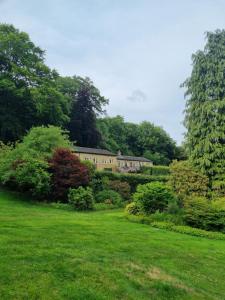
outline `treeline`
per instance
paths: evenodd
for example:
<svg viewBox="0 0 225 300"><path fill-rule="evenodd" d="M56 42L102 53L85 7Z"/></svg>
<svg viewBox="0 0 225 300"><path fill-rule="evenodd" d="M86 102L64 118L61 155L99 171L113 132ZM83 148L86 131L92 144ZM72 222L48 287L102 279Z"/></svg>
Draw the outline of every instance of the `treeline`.
<svg viewBox="0 0 225 300"><path fill-rule="evenodd" d="M167 164L173 159L183 157L183 152L163 129L148 122L144 122L139 125L131 123L125 122L122 116L112 117L103 117L104 107L108 104L108 100L104 97L89 78L82 78L78 76L68 77L62 77L56 71L49 68L45 63L45 52L34 44L26 33L21 32L11 25L4 24L0 24L0 140L6 143L20 141L31 127L43 125L55 125L67 130L71 140L80 146L93 147L102 147L115 152L119 150L124 154L131 155L144 156L150 159L156 164Z"/></svg>

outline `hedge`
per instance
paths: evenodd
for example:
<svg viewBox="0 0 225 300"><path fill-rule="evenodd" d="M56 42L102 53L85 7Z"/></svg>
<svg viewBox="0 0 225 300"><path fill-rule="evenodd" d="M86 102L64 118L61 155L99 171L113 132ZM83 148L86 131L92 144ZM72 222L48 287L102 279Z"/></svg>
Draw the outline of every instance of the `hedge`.
<svg viewBox="0 0 225 300"><path fill-rule="evenodd" d="M208 239L225 240L225 234L218 232L216 232L208 231L188 226L180 225L176 225L170 222L152 222L150 218L146 216L141 215L137 216L125 214L126 218L131 221L134 222L145 224L147 224L155 228L163 229L179 233L186 234L193 236L208 238Z"/></svg>
<svg viewBox="0 0 225 300"><path fill-rule="evenodd" d="M126 173L117 173L105 171L96 171L95 174L95 179L100 180L105 177L106 177L110 180L120 180L120 181L129 183L131 187L131 191L134 192L136 189L137 185L142 184L144 184L155 181L166 183L168 180L168 176L163 175L159 176L147 175L142 174Z"/></svg>
<svg viewBox="0 0 225 300"><path fill-rule="evenodd" d="M170 173L170 168L167 166L153 166L149 167L143 167L141 168L141 172L142 174L151 175L169 175Z"/></svg>

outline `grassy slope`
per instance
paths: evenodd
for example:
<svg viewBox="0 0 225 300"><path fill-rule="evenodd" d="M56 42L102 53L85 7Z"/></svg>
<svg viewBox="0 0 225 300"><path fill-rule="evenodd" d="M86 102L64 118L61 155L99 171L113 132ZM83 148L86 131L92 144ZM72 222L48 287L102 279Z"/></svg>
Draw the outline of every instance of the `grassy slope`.
<svg viewBox="0 0 225 300"><path fill-rule="evenodd" d="M121 299L225 299L225 242L204 239L156 229L146 225L131 223L123 218L121 211L111 211L88 213L77 213L19 201L16 197L4 192L0 192L0 299Z"/></svg>

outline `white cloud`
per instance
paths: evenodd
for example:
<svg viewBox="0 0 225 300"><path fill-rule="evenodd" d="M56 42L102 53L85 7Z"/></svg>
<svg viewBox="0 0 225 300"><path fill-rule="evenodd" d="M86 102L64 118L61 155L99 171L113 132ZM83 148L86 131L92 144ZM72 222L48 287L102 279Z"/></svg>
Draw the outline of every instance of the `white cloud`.
<svg viewBox="0 0 225 300"><path fill-rule="evenodd" d="M90 77L106 97L110 99L108 110L109 115L121 114L129 121L139 122L143 120L147 120L163 126L177 141L181 142L184 129L182 125L184 102L184 91L178 87L191 73L191 54L204 45L204 31L225 27L224 13L225 9L225 2L220 0L181 1L177 0L165 1L152 1L146 0L134 1L126 0L122 1L90 0L85 1L79 0L43 0L35 1L25 0L21 1L17 0L0 1L0 21L14 24L17 27L29 33L33 41L47 51L46 55L47 63L58 70L63 75L71 75L76 74Z"/></svg>

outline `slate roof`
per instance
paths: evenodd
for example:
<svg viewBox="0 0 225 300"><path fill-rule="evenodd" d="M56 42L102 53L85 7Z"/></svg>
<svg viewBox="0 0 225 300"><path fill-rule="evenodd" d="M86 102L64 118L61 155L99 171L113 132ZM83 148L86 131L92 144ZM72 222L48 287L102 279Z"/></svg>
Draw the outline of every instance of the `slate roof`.
<svg viewBox="0 0 225 300"><path fill-rule="evenodd" d="M152 161L146 158L142 157L126 156L121 155L116 157L118 158L116 159L121 160L135 161L146 162L152 162Z"/></svg>
<svg viewBox="0 0 225 300"><path fill-rule="evenodd" d="M103 155L111 156L115 156L117 155L107 150L103 149L90 148L82 147L75 146L75 148L74 146L75 152L82 153L94 154Z"/></svg>

